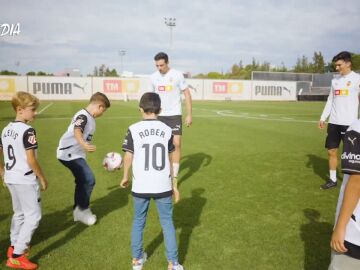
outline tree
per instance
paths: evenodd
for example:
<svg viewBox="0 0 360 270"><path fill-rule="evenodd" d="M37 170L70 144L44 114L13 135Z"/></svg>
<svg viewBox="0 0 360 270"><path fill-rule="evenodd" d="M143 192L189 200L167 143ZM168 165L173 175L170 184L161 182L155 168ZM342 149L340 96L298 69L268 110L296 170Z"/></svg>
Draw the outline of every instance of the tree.
<svg viewBox="0 0 360 270"><path fill-rule="evenodd" d="M36 76L36 72L32 71L28 72L25 74L28 76Z"/></svg>
<svg viewBox="0 0 360 270"><path fill-rule="evenodd" d="M318 54L315 50L313 57L312 70L313 73L324 73L325 66L325 62L323 56L319 50Z"/></svg>
<svg viewBox="0 0 360 270"><path fill-rule="evenodd" d="M3 70L1 72L0 70L0 75L19 75L19 74L13 71Z"/></svg>

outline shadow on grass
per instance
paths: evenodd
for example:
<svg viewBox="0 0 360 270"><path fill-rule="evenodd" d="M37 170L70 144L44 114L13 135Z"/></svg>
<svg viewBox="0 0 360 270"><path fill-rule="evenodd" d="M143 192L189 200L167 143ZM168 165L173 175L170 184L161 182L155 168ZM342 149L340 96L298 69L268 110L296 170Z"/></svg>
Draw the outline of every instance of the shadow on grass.
<svg viewBox="0 0 360 270"><path fill-rule="evenodd" d="M304 209L304 216L308 219L307 223L301 226L301 238L304 243L304 270L308 270L327 269L329 265L331 252L330 247L330 241L333 228L332 224L325 222L319 222L320 214L317 210L311 209Z"/></svg>
<svg viewBox="0 0 360 270"><path fill-rule="evenodd" d="M204 167L208 166L211 162L213 157L209 155L204 153L196 153L190 155L184 156L181 160L180 170L182 171L186 171L185 175L180 178L178 182L178 186L179 185L190 177L196 172L203 166Z"/></svg>
<svg viewBox="0 0 360 270"><path fill-rule="evenodd" d="M73 208L69 207L63 210L54 212L50 214L44 215L41 221L41 225L35 233L32 243L34 245L55 236L63 231L68 230L68 233L48 246L36 254L32 259L35 261L59 248L73 239L78 236L78 234L85 230L87 226L80 223L74 223L72 214ZM129 190L116 187L110 193L103 197L96 200L91 203L91 208L97 216L97 223L100 223L102 218L114 211L127 205L128 202Z"/></svg>
<svg viewBox="0 0 360 270"><path fill-rule="evenodd" d="M205 197L202 197L202 194L206 191L202 188L198 188L193 190L192 191L192 196L189 198L180 199L182 200L174 206L174 224L176 229L180 231L179 241L178 243L179 261L181 264L185 262L186 257L190 243L191 238L194 228L200 224L200 217L207 200ZM163 234L159 233L147 247L146 250L149 257L153 254L158 247L163 241Z"/></svg>
<svg viewBox="0 0 360 270"><path fill-rule="evenodd" d="M320 178L325 180L327 181L329 176L328 175L329 171L328 170L329 166L328 164L328 160L311 154L308 154L307 157L308 157L308 161L306 165L307 168L312 168L314 173L320 177Z"/></svg>

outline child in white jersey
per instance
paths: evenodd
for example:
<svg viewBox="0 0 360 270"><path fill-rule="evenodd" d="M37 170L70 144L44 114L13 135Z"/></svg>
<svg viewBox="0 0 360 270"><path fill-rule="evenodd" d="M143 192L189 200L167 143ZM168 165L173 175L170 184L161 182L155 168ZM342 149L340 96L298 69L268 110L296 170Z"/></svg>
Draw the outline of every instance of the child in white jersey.
<svg viewBox="0 0 360 270"><path fill-rule="evenodd" d="M131 239L132 255L133 259L132 264L133 270L141 270L147 258L147 256L143 249L143 231L145 226L147 213L151 198L153 198L157 206L161 225L163 230L168 264L168 270L183 270L183 266L178 263L178 254L175 229L172 216L173 211L172 196L174 193L176 203L179 199L179 193L174 182L172 180L171 155L175 148L173 144L173 137L171 128L157 119L161 109L161 103L159 95L155 93L146 93L141 97L140 104L140 110L142 114L143 120L130 126L123 144L124 158L124 174L120 186L124 188L128 186L129 182L129 170L131 166L133 175L132 192L134 200L134 215Z"/></svg>
<svg viewBox="0 0 360 270"><path fill-rule="evenodd" d="M12 106L16 113L15 121L11 122L3 129L0 139L0 149L4 156L5 167L1 161L0 168L0 173L9 190L11 195L14 214L12 218L10 235L11 241L11 245L8 249L7 253L8 259L6 265L12 268L33 269L37 269L37 265L28 260L28 254L29 244L33 234L39 224L41 217L41 211L39 187L39 181L42 190L46 190L48 185L45 177L37 160L37 150L38 146L35 130L28 123L34 120L39 101L35 96L25 92L17 92L12 99Z"/></svg>
<svg viewBox="0 0 360 270"><path fill-rule="evenodd" d="M103 93L97 92L90 99L89 105L75 114L67 130L60 139L58 148L57 149L57 157L60 162L71 171L75 179L74 209L73 213L74 221L79 221L89 226L95 224L96 220L96 215L93 214L89 206L90 204L90 197L95 184L95 177L92 171L86 161L86 152L93 152L96 150L96 146L91 143L92 138L95 131L95 118L100 117L110 106L110 101Z"/></svg>

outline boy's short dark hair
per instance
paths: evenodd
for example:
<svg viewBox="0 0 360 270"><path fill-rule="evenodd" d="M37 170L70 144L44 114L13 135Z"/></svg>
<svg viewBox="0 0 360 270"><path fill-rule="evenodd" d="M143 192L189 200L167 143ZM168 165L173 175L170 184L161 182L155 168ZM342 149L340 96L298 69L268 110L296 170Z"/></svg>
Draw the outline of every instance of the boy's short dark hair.
<svg viewBox="0 0 360 270"><path fill-rule="evenodd" d="M167 54L163 52L159 52L159 53L155 55L154 60L157 61L162 60L162 59L166 62L164 63L168 63L168 56Z"/></svg>
<svg viewBox="0 0 360 270"><path fill-rule="evenodd" d="M140 100L139 107L142 108L145 113L153 113L157 115L160 113L161 107L161 103L160 96L156 93L152 92L148 92L143 94Z"/></svg>
<svg viewBox="0 0 360 270"><path fill-rule="evenodd" d="M333 57L332 61L335 62L339 60L343 60L345 62L352 62L351 57L351 53L347 51L343 51L337 54L337 55Z"/></svg>
<svg viewBox="0 0 360 270"><path fill-rule="evenodd" d="M104 104L106 108L109 108L110 106L110 102L106 95L102 93L98 92L97 92L93 94L90 99L90 103L95 102L100 102Z"/></svg>

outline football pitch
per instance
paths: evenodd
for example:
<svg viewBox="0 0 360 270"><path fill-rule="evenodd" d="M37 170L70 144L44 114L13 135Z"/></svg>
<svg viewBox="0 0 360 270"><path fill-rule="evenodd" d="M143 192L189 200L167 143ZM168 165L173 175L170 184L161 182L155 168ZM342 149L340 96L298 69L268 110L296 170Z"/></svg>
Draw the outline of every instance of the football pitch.
<svg viewBox="0 0 360 270"><path fill-rule="evenodd" d="M319 186L325 182L328 172L327 155L324 143L326 132L317 129L317 122L324 106L323 102L207 102L194 101L193 106L193 127L183 129L183 149L179 180L182 200L174 206L174 218L179 249L179 259L187 270L250 269L266 270L327 269L330 258L330 240L339 188L327 191L320 190ZM74 113L86 106L86 102L57 102L43 101L39 109L40 113L32 125L36 130L39 144L38 157L49 182L48 190L42 193L43 217L31 243L30 259L40 264L40 269L121 269L131 269L130 239L133 205L130 189L119 189L122 170L113 173L103 170L101 162L106 153L112 151L121 152L122 143L128 126L141 119L137 102L112 102L111 108L101 117L97 119L97 128L93 140L98 150L88 155L88 161L96 176L96 184L91 201L91 208L98 218L96 225L89 227L72 221L73 188L73 175L56 160L56 148L60 137L66 129ZM158 270L167 268L162 234L155 205L151 202L144 238L144 247L150 257L143 270ZM9 242L9 231L12 212L10 195L5 188L0 188L0 251L1 269L5 268L6 252ZM9 102L0 102L0 130L15 117Z"/></svg>

